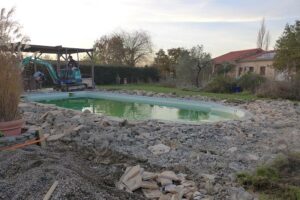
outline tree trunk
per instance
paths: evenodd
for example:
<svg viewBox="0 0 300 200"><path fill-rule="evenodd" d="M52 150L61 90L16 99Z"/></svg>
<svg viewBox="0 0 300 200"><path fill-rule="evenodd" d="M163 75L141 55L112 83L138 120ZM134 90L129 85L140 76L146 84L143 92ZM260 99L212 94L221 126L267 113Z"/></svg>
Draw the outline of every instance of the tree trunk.
<svg viewBox="0 0 300 200"><path fill-rule="evenodd" d="M201 70L202 69L198 68L196 79L196 87L199 88L199 77Z"/></svg>

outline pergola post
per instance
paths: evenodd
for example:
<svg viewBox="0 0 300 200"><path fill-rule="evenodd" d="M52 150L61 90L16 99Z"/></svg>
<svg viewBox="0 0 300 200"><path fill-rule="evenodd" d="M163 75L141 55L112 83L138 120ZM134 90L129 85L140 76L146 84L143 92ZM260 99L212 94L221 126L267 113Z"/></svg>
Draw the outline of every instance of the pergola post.
<svg viewBox="0 0 300 200"><path fill-rule="evenodd" d="M91 54L91 58L92 70L92 80L93 88L95 88L95 82L94 79L95 81L94 72L94 61L93 56L94 58L94 53L92 50Z"/></svg>
<svg viewBox="0 0 300 200"><path fill-rule="evenodd" d="M60 74L60 58L61 56L59 51L57 54L57 74Z"/></svg>

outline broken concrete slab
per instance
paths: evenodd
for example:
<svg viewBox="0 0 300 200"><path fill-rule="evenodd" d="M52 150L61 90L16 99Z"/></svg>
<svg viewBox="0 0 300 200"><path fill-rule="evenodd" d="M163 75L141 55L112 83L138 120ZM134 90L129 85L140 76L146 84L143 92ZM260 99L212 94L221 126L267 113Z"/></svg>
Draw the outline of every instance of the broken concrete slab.
<svg viewBox="0 0 300 200"><path fill-rule="evenodd" d="M144 171L142 174L142 179L145 181L152 179L155 179L156 178L158 174L156 173L155 173Z"/></svg>
<svg viewBox="0 0 300 200"><path fill-rule="evenodd" d="M179 179L177 175L172 171L165 171L161 173L157 176L160 178L164 178L169 179L174 181L178 181Z"/></svg>
<svg viewBox="0 0 300 200"><path fill-rule="evenodd" d="M152 181L142 181L141 188L148 189L159 189L159 187L157 183L158 182Z"/></svg>
<svg viewBox="0 0 300 200"><path fill-rule="evenodd" d="M161 191L158 189L153 190L151 189L142 189L143 193L144 194L146 198L151 199L155 199L159 198L163 195Z"/></svg>
<svg viewBox="0 0 300 200"><path fill-rule="evenodd" d="M158 182L163 186L165 186L173 183L171 179L170 179L159 177L157 178L157 182Z"/></svg>
<svg viewBox="0 0 300 200"><path fill-rule="evenodd" d="M141 187L142 185L142 178L141 174L142 170L139 165L132 167L128 167L123 175L120 179L119 184L118 182L117 186L119 189L124 189L127 191L131 192Z"/></svg>

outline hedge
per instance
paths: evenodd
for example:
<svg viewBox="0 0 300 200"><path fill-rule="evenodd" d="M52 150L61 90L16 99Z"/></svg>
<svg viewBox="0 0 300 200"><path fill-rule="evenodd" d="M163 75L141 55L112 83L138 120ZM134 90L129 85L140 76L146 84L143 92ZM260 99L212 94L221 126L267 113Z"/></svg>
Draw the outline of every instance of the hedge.
<svg viewBox="0 0 300 200"><path fill-rule="evenodd" d="M95 79L95 84L116 84L117 82L117 77L119 76L121 80L121 83L123 83L125 78L127 79L127 83L149 82L155 82L159 81L159 72L156 68L150 67L139 67L117 66L104 66L98 65L94 67ZM86 74L91 74L91 67L89 66L81 66L81 72L84 78Z"/></svg>
<svg viewBox="0 0 300 200"><path fill-rule="evenodd" d="M139 67L119 66L97 65L96 64L94 70L95 74L95 84L117 84L117 76L119 76L121 80L119 81L124 84L124 78L126 78L128 83L134 83L145 82L143 83L151 82L155 82L159 81L159 72L156 68L152 67ZM43 85L46 86L53 86L52 80L46 68L45 67L37 66L37 70L42 71L45 75L46 80ZM80 65L81 74L83 78L91 76L91 65ZM29 74L33 74L33 66L30 66ZM55 63L52 63L54 68L56 69Z"/></svg>

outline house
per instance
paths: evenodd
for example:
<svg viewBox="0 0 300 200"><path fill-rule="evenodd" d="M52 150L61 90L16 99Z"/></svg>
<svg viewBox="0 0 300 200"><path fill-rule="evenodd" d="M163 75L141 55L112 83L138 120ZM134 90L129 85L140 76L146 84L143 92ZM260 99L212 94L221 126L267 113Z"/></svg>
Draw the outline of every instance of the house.
<svg viewBox="0 0 300 200"><path fill-rule="evenodd" d="M285 79L282 73L278 72L273 66L273 61L276 53L274 50L270 51L265 51L259 48L254 49L250 49L230 52L226 54L220 56L213 59L213 73L217 73L221 70L228 65L234 66L230 71L226 72L227 76L234 77L232 78L237 78L241 76L246 73L250 72L258 74L264 76L269 79L278 80Z"/></svg>

